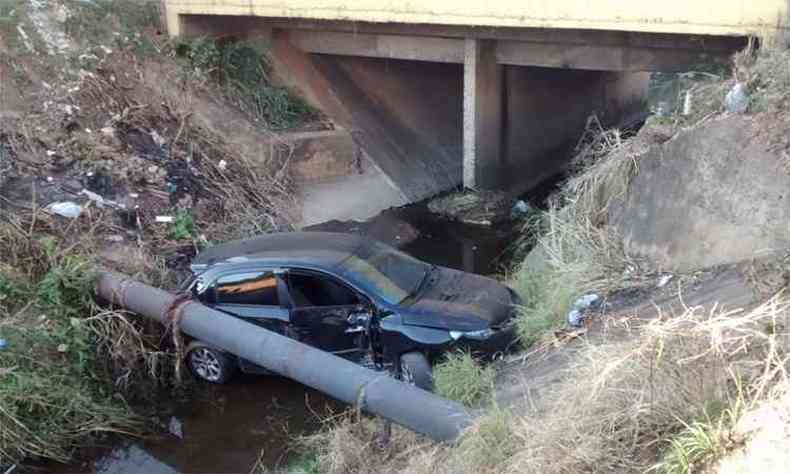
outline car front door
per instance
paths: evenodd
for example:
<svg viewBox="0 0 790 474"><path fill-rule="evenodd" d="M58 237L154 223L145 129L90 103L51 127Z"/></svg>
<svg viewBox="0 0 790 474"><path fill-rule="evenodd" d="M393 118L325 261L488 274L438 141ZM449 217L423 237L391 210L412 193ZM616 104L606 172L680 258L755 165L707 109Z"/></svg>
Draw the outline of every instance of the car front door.
<svg viewBox="0 0 790 474"><path fill-rule="evenodd" d="M223 275L219 277L211 288L209 297L213 302L214 308L233 315L282 334L289 321L289 310L284 302L287 297L285 282L274 270L256 270L254 271L242 271Z"/></svg>
<svg viewBox="0 0 790 474"><path fill-rule="evenodd" d="M307 343L329 352L340 353L351 353L357 349L355 334L349 332L350 326L348 321L350 314L364 310L363 301L355 291L334 277L316 272L292 270L287 273L287 286L291 304L291 322L300 334L300 339Z"/></svg>

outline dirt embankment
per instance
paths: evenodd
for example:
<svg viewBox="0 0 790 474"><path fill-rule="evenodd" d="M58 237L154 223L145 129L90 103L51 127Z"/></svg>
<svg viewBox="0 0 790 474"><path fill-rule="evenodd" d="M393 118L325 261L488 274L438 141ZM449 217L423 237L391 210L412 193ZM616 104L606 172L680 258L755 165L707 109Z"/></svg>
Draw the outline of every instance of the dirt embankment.
<svg viewBox="0 0 790 474"><path fill-rule="evenodd" d="M245 91L265 91L290 113L287 91L260 82L262 70L249 75L255 84L246 89L230 89L221 68L236 61L263 67L261 51L244 45L229 53L212 41L172 43L160 28L159 1L100 0L87 2L14 0L0 3L0 471L37 459L69 460L76 448L105 440L108 434L141 434L150 428L151 395L175 382L173 367L177 367L173 334L141 323L123 313L96 306L91 299L91 279L97 266L119 270L167 289L177 286L185 266L201 245L291 227L294 203L287 150L276 146L277 134L268 130L268 97L258 97L256 110L240 107ZM295 123L293 113L278 125Z"/></svg>

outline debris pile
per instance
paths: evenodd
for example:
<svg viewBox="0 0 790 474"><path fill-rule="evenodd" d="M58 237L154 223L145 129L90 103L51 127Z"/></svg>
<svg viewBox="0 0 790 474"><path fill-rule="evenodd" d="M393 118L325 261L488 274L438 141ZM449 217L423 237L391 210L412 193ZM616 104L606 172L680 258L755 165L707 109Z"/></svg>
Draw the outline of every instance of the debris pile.
<svg viewBox="0 0 790 474"><path fill-rule="evenodd" d="M451 194L434 199L428 203L428 207L431 212L441 215L449 219L471 224L486 226L493 225L508 219L511 209L511 203L506 197L504 193L493 191L478 190L480 191L467 191Z"/></svg>

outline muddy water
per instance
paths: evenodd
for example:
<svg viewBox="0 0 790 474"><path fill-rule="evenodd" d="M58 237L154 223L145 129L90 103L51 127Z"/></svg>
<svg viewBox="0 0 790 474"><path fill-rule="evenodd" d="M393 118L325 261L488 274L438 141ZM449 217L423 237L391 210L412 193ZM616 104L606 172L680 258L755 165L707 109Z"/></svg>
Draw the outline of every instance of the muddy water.
<svg viewBox="0 0 790 474"><path fill-rule="evenodd" d="M319 393L287 379L271 376L237 376L228 385L203 387L189 403L174 406L171 418L163 420L165 434L109 448L100 455L77 464L47 471L61 473L82 472L107 474L248 473L261 455L265 466L274 468L286 465L290 457L295 454L289 445L289 438L314 432L320 425L320 420L344 407ZM502 269L507 257L507 247L512 240L510 226L483 227L445 221L430 213L424 205L415 205L404 208L389 210L366 222L329 222L309 229L364 234L397 247L421 259L435 264L483 274L496 274Z"/></svg>

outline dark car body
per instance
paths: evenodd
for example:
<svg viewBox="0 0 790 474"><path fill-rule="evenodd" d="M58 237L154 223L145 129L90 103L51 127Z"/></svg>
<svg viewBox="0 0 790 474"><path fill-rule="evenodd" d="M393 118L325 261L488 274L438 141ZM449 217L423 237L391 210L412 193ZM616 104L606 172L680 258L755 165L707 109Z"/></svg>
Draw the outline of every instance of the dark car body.
<svg viewBox="0 0 790 474"><path fill-rule="evenodd" d="M509 288L490 278L427 264L383 244L356 235L312 232L295 232L269 235L220 245L205 250L195 258L191 266L194 276L188 288L205 304L330 352L343 355L359 352L353 321L355 314L374 314L377 322L377 344L385 361L395 365L402 354L418 350L430 359L456 346L489 353L506 350L514 340L513 319L516 296ZM254 371L250 364L240 361L243 370Z"/></svg>

